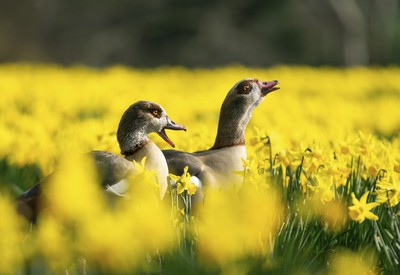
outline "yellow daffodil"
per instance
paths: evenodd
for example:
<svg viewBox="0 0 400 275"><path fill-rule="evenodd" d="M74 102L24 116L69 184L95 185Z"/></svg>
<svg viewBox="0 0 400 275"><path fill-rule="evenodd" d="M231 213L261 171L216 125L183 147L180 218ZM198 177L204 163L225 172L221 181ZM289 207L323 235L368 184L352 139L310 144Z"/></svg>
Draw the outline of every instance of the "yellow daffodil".
<svg viewBox="0 0 400 275"><path fill-rule="evenodd" d="M384 202L388 204L390 206L396 206L400 201L400 180L399 176L395 173L390 173L388 176L385 172L385 175L377 179L377 201L382 203Z"/></svg>
<svg viewBox="0 0 400 275"><path fill-rule="evenodd" d="M360 223L361 223L366 219L374 220L378 220L380 218L379 217L371 212L369 211L380 204L376 202L368 203L367 204L367 199L369 192L368 190L367 192L362 195L359 201L353 192L351 195L352 197L352 201L353 205L348 207L349 211L349 215L351 219Z"/></svg>
<svg viewBox="0 0 400 275"><path fill-rule="evenodd" d="M359 274L370 275L379 274L374 271L374 267L376 262L376 258L374 254L368 251L361 254L356 252L344 249L337 249L330 256L328 272L325 274L331 275L335 275L339 274L344 275L348 275Z"/></svg>
<svg viewBox="0 0 400 275"><path fill-rule="evenodd" d="M271 250L269 239L276 234L279 229L279 225L283 215L283 209L280 200L275 191L264 186L257 186L250 184L237 187L231 186L224 189L210 189L204 202L199 208L198 232L199 236L198 249L199 255L207 264L215 264L223 266L245 255L267 255Z"/></svg>
<svg viewBox="0 0 400 275"><path fill-rule="evenodd" d="M1 274L10 274L14 273L13 271L17 270L17 267L22 264L23 256L23 250L20 248L23 243L24 235L22 229L22 224L19 216L15 212L14 207L10 201L2 196L0 196L0 213L1 217L0 222L0 271Z"/></svg>
<svg viewBox="0 0 400 275"><path fill-rule="evenodd" d="M331 201L334 197L333 185L332 178L328 173L320 173L316 175L315 176L314 181L314 185L316 185L312 187L313 192L314 190L313 196L314 200L318 200L322 202L327 202Z"/></svg>
<svg viewBox="0 0 400 275"><path fill-rule="evenodd" d="M147 158L146 156L144 157L143 157L140 163L137 162L133 160L134 165L136 170L138 173L142 173L146 171L145 166Z"/></svg>
<svg viewBox="0 0 400 275"><path fill-rule="evenodd" d="M283 150L277 154L276 162L274 166L274 168L276 168L280 166L282 166L282 168L285 168L290 165L290 161L287 155L286 151Z"/></svg>
<svg viewBox="0 0 400 275"><path fill-rule="evenodd" d="M393 168L395 172L400 173L400 161L397 160L395 163Z"/></svg>
<svg viewBox="0 0 400 275"><path fill-rule="evenodd" d="M184 169L184 173L180 176L178 176L171 174L169 176L172 180L176 182L177 186L177 193L180 194L184 192L185 191L187 191L189 195L193 195L196 193L197 189L196 185L195 184L191 182L191 176L189 172L188 171L188 167L187 165Z"/></svg>

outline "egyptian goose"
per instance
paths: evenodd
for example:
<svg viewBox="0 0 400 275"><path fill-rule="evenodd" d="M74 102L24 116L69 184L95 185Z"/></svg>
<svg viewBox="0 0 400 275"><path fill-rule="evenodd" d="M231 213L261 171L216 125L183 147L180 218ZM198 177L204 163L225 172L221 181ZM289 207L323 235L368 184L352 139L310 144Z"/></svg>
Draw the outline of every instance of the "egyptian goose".
<svg viewBox="0 0 400 275"><path fill-rule="evenodd" d="M246 159L247 157L245 145L245 129L252 115L253 110L260 104L268 93L279 89L276 85L280 83L276 80L267 82L263 82L256 79L249 78L240 81L234 85L228 93L221 107L217 134L214 145L210 149L191 153L173 150L162 150L167 160L169 171L174 174L181 175L185 166L189 166L189 172L193 177L192 182L199 186L206 185L217 185L229 182L236 182L241 179L231 171L236 171L243 170L243 166L241 158Z"/></svg>
<svg viewBox="0 0 400 275"><path fill-rule="evenodd" d="M167 189L168 166L164 156L159 148L149 139L148 134L154 132L158 134L169 144L173 147L175 146L165 133L165 129L178 130L187 130L184 126L177 124L170 119L163 108L159 105L155 103L146 101L139 101L128 108L123 115L119 124L117 134L117 138L123 157L115 154L103 151L93 151L88 154L94 159L102 186L108 191L118 195L127 189L126 177L135 172L135 167L132 160L139 162L146 156L146 161L145 168L149 170L156 170L160 193L162 199ZM38 203L42 186L51 179L52 174L16 198L17 210L30 221L35 222L38 211Z"/></svg>

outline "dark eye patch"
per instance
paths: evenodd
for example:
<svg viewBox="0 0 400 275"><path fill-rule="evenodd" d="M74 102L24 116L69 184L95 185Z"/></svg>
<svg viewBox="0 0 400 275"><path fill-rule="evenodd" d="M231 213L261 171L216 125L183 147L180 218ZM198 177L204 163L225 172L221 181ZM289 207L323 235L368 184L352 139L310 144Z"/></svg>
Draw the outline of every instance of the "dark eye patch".
<svg viewBox="0 0 400 275"><path fill-rule="evenodd" d="M243 81L237 85L236 90L238 94L248 94L250 93L252 88L251 81L249 80L245 80Z"/></svg>
<svg viewBox="0 0 400 275"><path fill-rule="evenodd" d="M153 104L148 108L148 112L156 118L161 118L162 113L162 109L157 105Z"/></svg>
<svg viewBox="0 0 400 275"><path fill-rule="evenodd" d="M161 117L161 112L157 109L153 109L151 113L154 117L159 118Z"/></svg>

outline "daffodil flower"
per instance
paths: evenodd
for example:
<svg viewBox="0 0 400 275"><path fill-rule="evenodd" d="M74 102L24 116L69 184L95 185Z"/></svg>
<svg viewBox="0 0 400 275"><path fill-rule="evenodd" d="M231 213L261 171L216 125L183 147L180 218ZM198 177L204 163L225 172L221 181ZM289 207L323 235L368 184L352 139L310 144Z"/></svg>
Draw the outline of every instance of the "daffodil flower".
<svg viewBox="0 0 400 275"><path fill-rule="evenodd" d="M147 157L145 157L147 156L143 157L140 163L139 163L134 160L133 161L135 168L138 172L138 173L142 173L145 172L146 168L145 170L145 165Z"/></svg>
<svg viewBox="0 0 400 275"><path fill-rule="evenodd" d="M389 206L393 207L400 203L400 183L399 179L395 173L391 173L391 174L378 178L377 183L377 195L378 193L377 200L379 202L384 202L388 203Z"/></svg>
<svg viewBox="0 0 400 275"><path fill-rule="evenodd" d="M394 166L395 167L393 167L395 172L400 173L400 160L396 160Z"/></svg>
<svg viewBox="0 0 400 275"><path fill-rule="evenodd" d="M180 176L178 176L171 174L169 176L172 180L176 182L177 186L177 193L180 194L184 192L185 191L187 191L189 195L193 195L196 193L197 189L196 185L195 184L191 182L191 176L189 172L188 171L188 167L187 165L184 169L184 173Z"/></svg>
<svg viewBox="0 0 400 275"><path fill-rule="evenodd" d="M348 207L349 211L349 215L352 220L357 221L361 223L366 219L374 220L378 220L380 218L376 215L369 211L380 204L376 202L368 203L367 204L367 199L369 192L368 190L367 192L363 194L359 200L356 198L354 193L351 194L352 197L352 201L353 205Z"/></svg>
<svg viewBox="0 0 400 275"><path fill-rule="evenodd" d="M136 171L134 174L130 175L130 178L131 182L146 182L147 186L153 186L151 187L159 191L159 185L157 179L157 175L155 170L149 170L146 168L146 164L147 156L143 157L140 163L134 160L133 161L134 166ZM116 190L111 190L112 192Z"/></svg>
<svg viewBox="0 0 400 275"><path fill-rule="evenodd" d="M232 173L239 176L244 177L247 172L251 171L255 171L256 169L255 162L254 164L253 160L249 160L247 159L241 158L243 169L244 170L236 171L232 171Z"/></svg>

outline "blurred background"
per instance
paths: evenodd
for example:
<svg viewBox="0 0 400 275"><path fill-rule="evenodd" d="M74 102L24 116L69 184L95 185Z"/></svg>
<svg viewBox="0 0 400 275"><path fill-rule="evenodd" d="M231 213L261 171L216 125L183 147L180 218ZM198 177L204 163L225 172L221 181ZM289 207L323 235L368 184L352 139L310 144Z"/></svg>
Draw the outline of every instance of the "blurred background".
<svg viewBox="0 0 400 275"><path fill-rule="evenodd" d="M13 1L0 0L0 62L23 61L69 65L82 64L94 67L101 67L118 64L139 67L151 67L169 65L180 65L188 67L208 67L238 64L249 66L268 66L282 64L329 65L338 66L400 64L400 9L398 0L232 0L228 1L192 0L24 0Z"/></svg>

